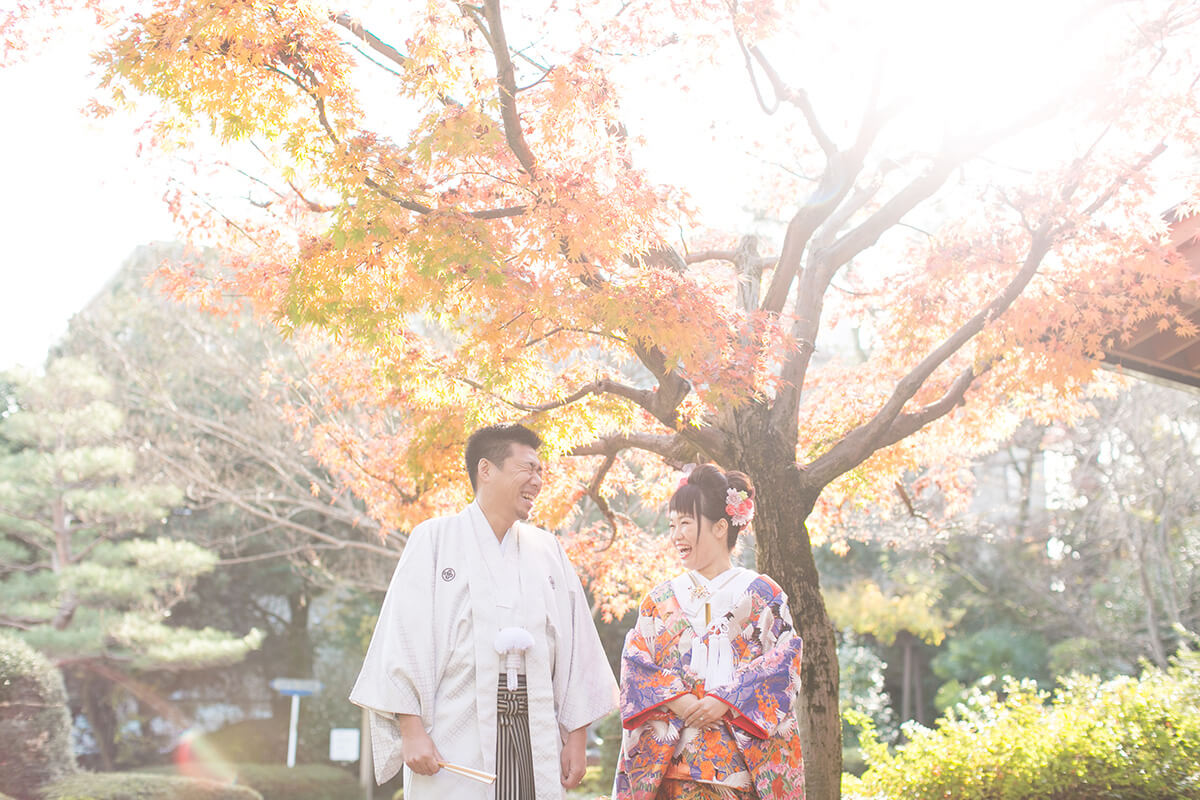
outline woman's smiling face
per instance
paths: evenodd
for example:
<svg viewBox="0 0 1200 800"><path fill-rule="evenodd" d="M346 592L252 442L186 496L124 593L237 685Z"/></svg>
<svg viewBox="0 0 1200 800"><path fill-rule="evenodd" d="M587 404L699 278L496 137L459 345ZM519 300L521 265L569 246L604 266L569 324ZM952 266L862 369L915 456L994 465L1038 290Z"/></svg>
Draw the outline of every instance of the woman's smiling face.
<svg viewBox="0 0 1200 800"><path fill-rule="evenodd" d="M730 552L726 543L726 525L723 520L716 524L701 515L697 517L683 512L671 511L669 515L669 533L685 568L695 570L708 577L718 574L728 568L730 561Z"/></svg>

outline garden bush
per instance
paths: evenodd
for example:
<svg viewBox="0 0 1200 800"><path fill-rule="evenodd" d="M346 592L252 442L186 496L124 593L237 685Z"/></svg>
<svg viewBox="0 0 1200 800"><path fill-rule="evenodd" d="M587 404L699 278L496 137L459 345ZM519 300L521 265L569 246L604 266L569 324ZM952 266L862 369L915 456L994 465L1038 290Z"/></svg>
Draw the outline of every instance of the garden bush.
<svg viewBox="0 0 1200 800"><path fill-rule="evenodd" d="M864 714L854 720L864 728L860 738L868 768L860 779L845 775L844 797L877 800L1098 800L1200 800L1200 655L1192 652L1178 655L1166 671L1148 667L1140 678L1122 677L1103 682L1093 677L1070 677L1050 696L1030 681L1008 683L1002 695L977 693L951 711L932 730L914 726L904 728L909 740L893 752L876 739Z"/></svg>
<svg viewBox="0 0 1200 800"><path fill-rule="evenodd" d="M300 765L289 769L286 765L266 764L220 764L220 774L234 774L238 785L251 787L262 795L263 800L341 800L358 796L363 793L356 776L340 768L326 765ZM169 774L177 771L177 767L145 768L146 773Z"/></svg>
<svg viewBox="0 0 1200 800"><path fill-rule="evenodd" d="M227 725L217 730L193 736L188 742L191 751L206 753L230 762L264 764L283 764L286 758L288 735L288 719L283 717L247 719Z"/></svg>
<svg viewBox="0 0 1200 800"><path fill-rule="evenodd" d="M344 800L356 797L362 792L356 776L340 768L326 765L301 765L291 768L281 765L241 764L235 766L239 783L252 787L262 794L264 800Z"/></svg>
<svg viewBox="0 0 1200 800"><path fill-rule="evenodd" d="M45 800L264 800L260 793L249 787L177 776L133 773L80 773L58 781L45 788L41 796Z"/></svg>
<svg viewBox="0 0 1200 800"><path fill-rule="evenodd" d="M21 800L37 797L37 790L45 784L74 773L78 770L70 742L71 720L61 673L43 655L12 635L0 633L0 743L0 791Z"/></svg>

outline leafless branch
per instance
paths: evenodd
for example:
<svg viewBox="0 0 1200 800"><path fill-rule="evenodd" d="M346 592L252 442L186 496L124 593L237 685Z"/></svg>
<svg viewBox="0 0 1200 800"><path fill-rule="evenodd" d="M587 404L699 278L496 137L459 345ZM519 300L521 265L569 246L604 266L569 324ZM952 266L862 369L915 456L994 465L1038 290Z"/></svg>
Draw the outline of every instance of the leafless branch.
<svg viewBox="0 0 1200 800"><path fill-rule="evenodd" d="M930 520L928 516L917 511L913 500L907 489L901 481L897 480L894 485L897 492L910 515L929 524Z"/></svg>
<svg viewBox="0 0 1200 800"><path fill-rule="evenodd" d="M719 260L734 263L738 254L736 250L721 250L712 249L692 252L685 255L683 260L689 265L711 260ZM772 265L778 260L778 256L756 256L755 266L761 269Z"/></svg>
<svg viewBox="0 0 1200 800"><path fill-rule="evenodd" d="M768 104L759 85L750 49L745 43L740 31L734 22L734 35L744 58L744 64L752 86L757 102L765 114L772 115L777 111L780 105L780 99L777 91L772 104Z"/></svg>
<svg viewBox="0 0 1200 800"><path fill-rule="evenodd" d="M276 558L280 558L311 551L340 550L345 548L336 545L326 544L314 544L310 543L283 550L277 550L246 556L227 558L222 558L216 563L220 566L224 566L247 563ZM396 560L402 555L401 551L390 551Z"/></svg>
<svg viewBox="0 0 1200 800"><path fill-rule="evenodd" d="M748 48L766 75L778 100L788 102L800 109L816 141L828 158L833 158L838 151L837 146L820 123L806 91L789 88L758 46L754 45Z"/></svg>

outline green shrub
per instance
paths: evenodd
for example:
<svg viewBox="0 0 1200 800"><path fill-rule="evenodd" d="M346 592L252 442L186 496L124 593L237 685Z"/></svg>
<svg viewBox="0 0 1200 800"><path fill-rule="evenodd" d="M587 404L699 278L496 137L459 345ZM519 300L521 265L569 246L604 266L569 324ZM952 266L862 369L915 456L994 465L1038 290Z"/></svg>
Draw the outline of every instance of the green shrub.
<svg viewBox="0 0 1200 800"><path fill-rule="evenodd" d="M0 634L0 743L0 791L21 800L35 797L40 786L76 772L77 766L70 742L71 720L61 673L44 656L22 641L8 634Z"/></svg>
<svg viewBox="0 0 1200 800"><path fill-rule="evenodd" d="M844 775L845 796L886 800L944 800L1200 800L1200 654L1183 653L1165 670L1147 668L1141 678L1123 677L1101 683L1098 678L1075 677L1065 680L1051 698L1030 681L1007 684L1005 698L980 693L947 714L932 731L918 726L905 728L910 740L893 753L876 739L864 714L855 722L864 726L860 739L869 768L860 779Z"/></svg>
<svg viewBox="0 0 1200 800"><path fill-rule="evenodd" d="M281 765L242 764L236 766L239 783L253 787L262 794L264 800L343 800L356 797L362 792L356 777L345 770L333 766L321 765L301 765L291 768Z"/></svg>
<svg viewBox="0 0 1200 800"><path fill-rule="evenodd" d="M236 775L236 781L238 785L251 787L261 794L263 800L340 800L357 797L363 793L356 776L340 768L326 765L300 765L289 769L286 765L264 764L221 764L220 772ZM145 773L168 774L178 771L175 766L144 768Z"/></svg>
<svg viewBox="0 0 1200 800"><path fill-rule="evenodd" d="M260 793L249 787L177 776L131 773L83 773L71 776L46 787L41 796L46 800L264 800Z"/></svg>
<svg viewBox="0 0 1200 800"><path fill-rule="evenodd" d="M284 764L286 759L288 735L288 718L271 718L249 719L227 725L215 731L196 735L190 743L195 752L211 753L225 761L244 763L269 764Z"/></svg>

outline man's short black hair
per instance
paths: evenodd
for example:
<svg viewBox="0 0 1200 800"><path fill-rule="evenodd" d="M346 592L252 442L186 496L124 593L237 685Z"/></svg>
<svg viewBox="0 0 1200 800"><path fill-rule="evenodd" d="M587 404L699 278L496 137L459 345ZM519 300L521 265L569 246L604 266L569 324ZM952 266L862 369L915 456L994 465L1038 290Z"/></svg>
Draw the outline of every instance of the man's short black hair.
<svg viewBox="0 0 1200 800"><path fill-rule="evenodd" d="M476 430L468 439L465 451L465 458L469 479L473 490L476 489L479 459L485 458L496 465L501 465L508 456L513 444L523 444L537 450L543 442L536 433L521 424L487 426Z"/></svg>

